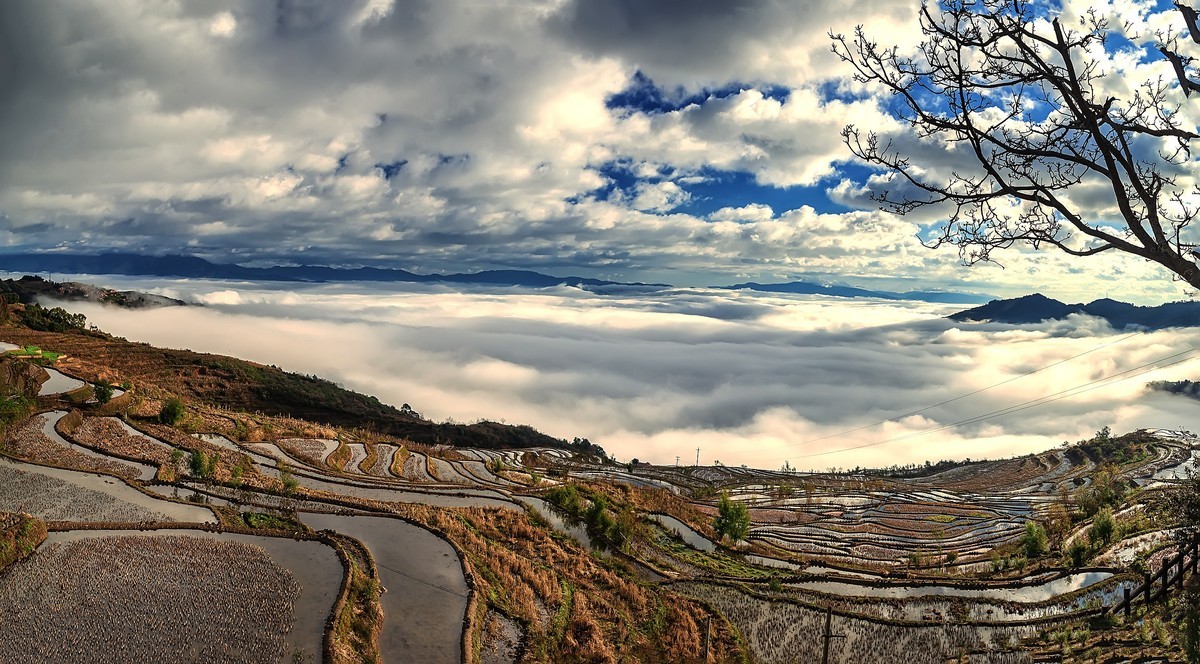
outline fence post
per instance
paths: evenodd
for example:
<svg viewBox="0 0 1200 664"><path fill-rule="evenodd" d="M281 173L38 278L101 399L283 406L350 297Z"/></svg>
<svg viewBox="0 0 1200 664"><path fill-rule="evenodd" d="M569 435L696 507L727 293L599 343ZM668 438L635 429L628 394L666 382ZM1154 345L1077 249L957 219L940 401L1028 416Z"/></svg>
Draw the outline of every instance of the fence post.
<svg viewBox="0 0 1200 664"><path fill-rule="evenodd" d="M1162 580L1161 589L1159 595L1159 602L1166 602L1169 589L1169 576L1170 562L1165 560L1160 573Z"/></svg>
<svg viewBox="0 0 1200 664"><path fill-rule="evenodd" d="M1145 604L1148 605L1151 603L1152 585L1153 578L1149 572L1143 573L1144 579L1144 587L1143 585Z"/></svg>
<svg viewBox="0 0 1200 664"><path fill-rule="evenodd" d="M1131 591L1129 586L1123 586L1123 608L1125 616L1129 618L1131 611Z"/></svg>

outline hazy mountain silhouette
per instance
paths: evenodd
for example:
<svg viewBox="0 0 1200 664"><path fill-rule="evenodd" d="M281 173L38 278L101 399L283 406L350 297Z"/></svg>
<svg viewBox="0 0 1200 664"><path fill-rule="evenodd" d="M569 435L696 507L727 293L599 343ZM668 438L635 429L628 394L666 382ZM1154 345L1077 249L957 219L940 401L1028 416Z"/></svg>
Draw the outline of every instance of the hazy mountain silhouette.
<svg viewBox="0 0 1200 664"><path fill-rule="evenodd" d="M0 255L0 269L13 272L100 274L268 281L326 282L366 281L371 282L435 282L534 287L539 288L563 285L584 287L593 286L647 286L639 283L634 284L573 276L557 277L524 270L498 270L475 273L438 274L420 275L405 270L367 267L357 268L339 268L324 266L298 266L246 267L234 264L216 264L200 258L175 255L153 256L113 253L96 255L54 254L20 254ZM663 284L650 284L654 286L667 286Z"/></svg>
<svg viewBox="0 0 1200 664"><path fill-rule="evenodd" d="M139 276L295 282L390 282L443 283L544 288L563 285L577 287L601 294L617 294L671 288L670 284L614 281L574 276L558 277L525 270L492 270L475 273L419 274L400 269L367 267L345 268L306 265L302 266L248 267L235 264L216 264L201 258L177 255L153 256L119 253L92 255L46 253L0 254L0 270L12 272ZM916 291L901 293L796 281L787 283L763 284L751 282L715 288L752 290L766 292L821 295L837 297L865 297L895 300L912 300L956 304L984 303L992 296L966 293L930 291Z"/></svg>
<svg viewBox="0 0 1200 664"><path fill-rule="evenodd" d="M929 291L913 291L902 293L864 289L846 286L832 286L800 281L783 283L761 284L753 281L721 288L736 289L746 289L765 292L800 294L813 294L849 298L864 297L894 300L915 300L940 303L957 304L974 304L988 301L992 296L968 293Z"/></svg>
<svg viewBox="0 0 1200 664"><path fill-rule="evenodd" d="M1149 307L1139 306L1110 299L1099 299L1087 304L1066 304L1040 294L1033 294L1013 299L994 300L984 305L953 314L947 317L957 321L987 321L1017 324L1037 323L1048 320L1061 320L1072 314L1083 314L1104 319L1115 329L1134 327L1153 329L1200 326L1200 302L1178 302Z"/></svg>

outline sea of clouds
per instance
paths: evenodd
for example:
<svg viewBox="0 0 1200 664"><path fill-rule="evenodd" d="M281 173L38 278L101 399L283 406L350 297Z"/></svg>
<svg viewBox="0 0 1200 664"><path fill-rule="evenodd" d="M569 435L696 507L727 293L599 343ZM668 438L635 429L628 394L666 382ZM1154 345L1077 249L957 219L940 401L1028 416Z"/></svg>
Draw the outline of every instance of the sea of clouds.
<svg viewBox="0 0 1200 664"><path fill-rule="evenodd" d="M698 289L600 295L575 288L466 290L415 284L262 284L80 276L82 280L170 295L205 306L135 311L76 303L65 305L109 333L156 345L232 355L298 372L317 374L397 406L406 402L430 419L470 422L480 418L531 425L555 437L588 437L622 460L637 458L658 463L699 462L777 468L873 467L951 458L995 458L1042 450L1089 436L1105 425L1120 433L1142 427L1200 428L1198 403L1185 397L1146 392L1146 381L1196 378L1199 366L1189 355L1163 360L1200 343L1200 330L1186 329L1131 334L1085 316L1037 325L961 324L943 318L958 307L936 304ZM958 426L946 426L1048 396L1044 404ZM1081 385L1086 391L1054 397ZM1094 383L1112 375L1125 380Z"/></svg>

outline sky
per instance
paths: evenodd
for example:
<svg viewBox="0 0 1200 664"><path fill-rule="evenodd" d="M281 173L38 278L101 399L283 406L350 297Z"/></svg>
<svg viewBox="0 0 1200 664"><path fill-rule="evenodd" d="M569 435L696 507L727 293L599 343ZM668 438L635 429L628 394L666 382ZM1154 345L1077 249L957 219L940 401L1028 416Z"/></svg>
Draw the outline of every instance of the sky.
<svg viewBox="0 0 1200 664"><path fill-rule="evenodd" d="M1116 434L1144 427L1200 431L1196 400L1147 390L1148 381L1194 379L1200 366L1200 330L1191 328L1127 334L1089 316L1025 326L953 322L943 317L956 307L929 303L787 295L699 288L605 296L570 287L533 290L494 288L457 289L444 285L247 284L211 281L121 278L108 285L153 291L205 305L133 311L96 305L63 304L110 333L160 346L227 354L323 377L396 406L406 403L432 421L473 422L480 418L532 426L557 438L587 437L621 460L694 463L699 448L700 463L812 469L875 467L948 459L997 458L1042 451L1087 438L1107 425Z"/></svg>
<svg viewBox="0 0 1200 664"><path fill-rule="evenodd" d="M655 0L379 0L244 2L221 0L118 0L62 2L6 2L0 30L0 251L183 253L243 264L375 265L430 273L521 267L549 273L693 285L806 280L897 290L950 288L1009 296L1038 290L1072 301L1108 296L1151 304L1190 295L1164 271L1139 260L1111 255L1081 260L1050 252L1006 251L998 264L963 268L955 251L928 251L916 239L936 218L881 213L866 196L880 175L853 161L838 134L847 122L901 138L908 130L886 113L888 100L850 81L848 68L830 50L829 32L850 33L856 24L907 49L916 41L916 0ZM1148 30L1182 30L1165 2L1156 15L1134 0L1112 0L1103 11ZM1108 55L1104 63L1130 82L1171 74L1165 61ZM929 152L932 168L956 163L941 146ZM1066 0L1067 14L1081 12L1082 0Z"/></svg>

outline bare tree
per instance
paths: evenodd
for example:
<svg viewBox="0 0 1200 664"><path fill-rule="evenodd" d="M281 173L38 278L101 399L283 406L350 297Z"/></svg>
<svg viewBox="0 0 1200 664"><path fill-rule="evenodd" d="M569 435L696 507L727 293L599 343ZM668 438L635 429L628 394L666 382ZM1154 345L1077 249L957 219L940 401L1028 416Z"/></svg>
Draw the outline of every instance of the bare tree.
<svg viewBox="0 0 1200 664"><path fill-rule="evenodd" d="M857 81L880 86L892 95L889 112L912 129L911 135L888 140L854 126L845 127L842 138L857 157L892 174L888 184L870 194L883 208L903 215L926 207L945 216L923 242L929 247L956 246L965 264L992 261L992 251L1018 245L1051 246L1075 256L1089 256L1116 249L1160 264L1191 285L1200 288L1200 271L1194 261L1195 241L1184 231L1200 211L1200 194L1191 175L1190 141L1200 137L1181 112L1173 76L1159 76L1116 98L1105 91L1120 88L1105 78L1116 75L1096 56L1111 36L1108 20L1092 12L1070 27L1046 15L1046 4L1019 0L926 0L918 16L924 40L911 56L894 47L881 47L858 28L852 38L831 34L834 52L855 68ZM1159 46L1173 47L1176 40L1158 34Z"/></svg>

